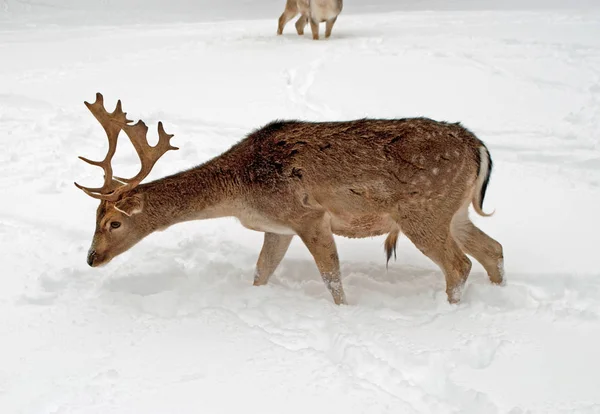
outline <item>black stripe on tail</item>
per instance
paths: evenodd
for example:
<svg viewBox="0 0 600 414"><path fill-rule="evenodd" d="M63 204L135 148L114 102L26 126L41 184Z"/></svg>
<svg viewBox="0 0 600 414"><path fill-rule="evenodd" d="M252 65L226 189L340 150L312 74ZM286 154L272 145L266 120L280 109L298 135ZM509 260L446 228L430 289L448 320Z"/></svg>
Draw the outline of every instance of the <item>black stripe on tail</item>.
<svg viewBox="0 0 600 414"><path fill-rule="evenodd" d="M487 158L488 166L483 183L482 183L479 200L479 207L483 212L483 205L487 189L491 175L493 167L493 162L489 151L485 145L483 145ZM481 164L481 159L480 162Z"/></svg>

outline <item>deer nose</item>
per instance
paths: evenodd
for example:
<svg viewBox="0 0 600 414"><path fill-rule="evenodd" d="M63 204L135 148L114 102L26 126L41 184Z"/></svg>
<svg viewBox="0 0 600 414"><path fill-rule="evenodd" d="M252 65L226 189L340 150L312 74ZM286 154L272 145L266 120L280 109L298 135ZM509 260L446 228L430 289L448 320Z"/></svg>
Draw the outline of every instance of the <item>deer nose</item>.
<svg viewBox="0 0 600 414"><path fill-rule="evenodd" d="M90 250L88 253L87 259L87 263L88 265L93 267L93 264L96 257L96 251L94 250Z"/></svg>

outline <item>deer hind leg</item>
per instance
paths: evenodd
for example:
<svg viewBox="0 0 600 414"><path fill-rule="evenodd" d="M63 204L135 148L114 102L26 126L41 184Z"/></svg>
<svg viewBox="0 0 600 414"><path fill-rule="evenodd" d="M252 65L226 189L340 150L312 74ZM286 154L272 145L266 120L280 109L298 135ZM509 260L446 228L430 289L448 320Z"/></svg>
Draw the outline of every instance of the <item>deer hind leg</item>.
<svg viewBox="0 0 600 414"><path fill-rule="evenodd" d="M319 23L312 17L310 17L310 25L313 38L313 40L319 40Z"/></svg>
<svg viewBox="0 0 600 414"><path fill-rule="evenodd" d="M328 38L330 37L332 30L333 27L337 19L337 15L336 17L326 21L326 26L325 37Z"/></svg>
<svg viewBox="0 0 600 414"><path fill-rule="evenodd" d="M298 14L298 8L296 0L287 0L286 5L284 11L280 17L278 21L278 26L277 35L282 35L285 25Z"/></svg>
<svg viewBox="0 0 600 414"><path fill-rule="evenodd" d="M308 23L308 16L302 15L297 21L295 24L295 25L298 35L302 35L304 34L304 30L306 26Z"/></svg>
<svg viewBox="0 0 600 414"><path fill-rule="evenodd" d="M471 270L472 263L463 252L450 231L450 225L451 219L443 220L430 214L412 213L403 216L399 221L402 231L415 245L418 249L436 263L442 270L445 276L447 297L450 303L458 303L465 283Z"/></svg>
<svg viewBox="0 0 600 414"><path fill-rule="evenodd" d="M468 205L457 212L452 221L452 233L465 252L473 257L482 264L488 274L491 283L503 285L505 281L504 274L503 251L502 245L475 226L468 217Z"/></svg>
<svg viewBox="0 0 600 414"><path fill-rule="evenodd" d="M259 286L267 284L270 277L280 263L288 249L293 237L292 235L280 235L272 233L265 233L263 246L258 259L254 279L254 286Z"/></svg>
<svg viewBox="0 0 600 414"><path fill-rule="evenodd" d="M322 278L325 284L332 296L335 304L347 304L346 299L342 284L340 268L338 255L333 235L331 230L329 221L322 217L305 226L298 234L312 255L320 272Z"/></svg>

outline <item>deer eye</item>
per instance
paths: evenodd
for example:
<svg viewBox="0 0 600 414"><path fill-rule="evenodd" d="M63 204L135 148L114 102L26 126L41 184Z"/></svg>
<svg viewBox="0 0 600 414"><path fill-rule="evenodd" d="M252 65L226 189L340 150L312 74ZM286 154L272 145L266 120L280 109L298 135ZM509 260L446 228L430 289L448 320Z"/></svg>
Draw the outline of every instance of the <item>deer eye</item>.
<svg viewBox="0 0 600 414"><path fill-rule="evenodd" d="M121 225L121 223L116 221L114 221L110 223L111 228L115 229L120 227Z"/></svg>

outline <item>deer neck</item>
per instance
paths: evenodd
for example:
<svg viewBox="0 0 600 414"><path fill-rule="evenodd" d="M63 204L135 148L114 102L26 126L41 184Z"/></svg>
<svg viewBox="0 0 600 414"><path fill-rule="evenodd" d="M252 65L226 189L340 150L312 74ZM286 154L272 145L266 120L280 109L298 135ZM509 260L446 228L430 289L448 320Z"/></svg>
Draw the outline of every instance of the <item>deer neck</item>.
<svg viewBox="0 0 600 414"><path fill-rule="evenodd" d="M218 158L195 168L172 175L140 186L138 192L143 193L145 209L156 230L161 230L174 224L186 221L232 216L236 216L239 196L238 172Z"/></svg>

